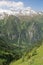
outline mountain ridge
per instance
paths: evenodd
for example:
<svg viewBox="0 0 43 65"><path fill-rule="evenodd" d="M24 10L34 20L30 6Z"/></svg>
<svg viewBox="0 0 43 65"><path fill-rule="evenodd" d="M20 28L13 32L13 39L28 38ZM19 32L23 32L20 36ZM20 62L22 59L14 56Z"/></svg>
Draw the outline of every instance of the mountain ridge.
<svg viewBox="0 0 43 65"><path fill-rule="evenodd" d="M0 19L2 19L6 16L4 15L8 15L9 17L9 15L20 16L29 16L33 17L35 15L43 15L43 12L41 11L37 12L31 9L32 8L27 8L25 9L20 9L19 11L17 10L6 10L0 9Z"/></svg>

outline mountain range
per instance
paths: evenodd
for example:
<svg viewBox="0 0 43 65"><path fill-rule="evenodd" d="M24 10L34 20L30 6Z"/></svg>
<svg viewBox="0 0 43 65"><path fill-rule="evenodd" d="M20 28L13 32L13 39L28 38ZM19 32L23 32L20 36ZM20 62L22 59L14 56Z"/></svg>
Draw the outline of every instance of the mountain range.
<svg viewBox="0 0 43 65"><path fill-rule="evenodd" d="M20 12L23 11L23 10L18 11L19 12L17 15L17 11L15 14L13 13L16 11L13 10L0 10L0 65L9 65L14 59L14 63L15 63L15 61L19 60L19 59L23 58L22 59L21 63L22 62L26 61L24 60L26 56L28 61L31 57L33 59L34 56L35 58L37 54L38 56L40 55L36 52L37 48L38 48L42 45L43 41L43 12L40 12L40 15L39 12L36 12L32 10L30 8L29 10L25 10L24 11L23 14ZM28 11L28 15L26 14L24 16L25 11L26 13ZM16 62L18 64L13 64L11 64L12 65L16 65L20 64ZM33 65L32 62L31 60L30 65L32 64ZM34 50L33 51L33 52L30 51ZM31 53L33 54L28 54ZM31 10L31 12L29 11ZM32 14L30 13L32 12ZM23 63L22 65L24 65ZM25 65L27 65L26 63ZM36 65L38 65L37 63ZM34 12L36 13L33 13ZM42 56L43 58L43 55Z"/></svg>
<svg viewBox="0 0 43 65"><path fill-rule="evenodd" d="M38 14L43 15L43 12L41 11L38 12L33 10L32 9L28 7L28 8L17 10L10 10L0 9L0 19L2 19L6 16L4 15L8 15L9 17L9 15L22 16L29 16L38 15L40 15Z"/></svg>

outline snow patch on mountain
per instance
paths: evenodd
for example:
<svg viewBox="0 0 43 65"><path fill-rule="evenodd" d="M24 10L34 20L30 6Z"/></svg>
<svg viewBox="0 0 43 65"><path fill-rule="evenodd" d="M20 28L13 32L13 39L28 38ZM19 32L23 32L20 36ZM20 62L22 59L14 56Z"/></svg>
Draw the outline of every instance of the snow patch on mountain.
<svg viewBox="0 0 43 65"><path fill-rule="evenodd" d="M23 8L19 10L10 10L0 9L0 19L3 19L5 16L6 13L8 16L11 15L16 15L17 16L18 15L23 16L21 15L27 16L31 16L39 14L40 14L41 16L42 12L37 12L31 9L31 7L25 7L27 8Z"/></svg>

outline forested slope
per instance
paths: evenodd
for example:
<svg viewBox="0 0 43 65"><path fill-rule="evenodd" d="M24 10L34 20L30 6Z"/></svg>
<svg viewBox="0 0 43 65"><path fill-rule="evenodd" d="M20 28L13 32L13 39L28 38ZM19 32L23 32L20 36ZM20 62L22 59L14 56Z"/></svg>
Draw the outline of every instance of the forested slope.
<svg viewBox="0 0 43 65"><path fill-rule="evenodd" d="M3 19L0 19L0 65L9 65L10 62L14 60L15 61L23 57L24 59L24 56L31 52L31 50L35 48L39 48L42 44L43 40L43 16L38 16L40 15L31 17L24 16L20 17L22 16L18 17L12 15L11 16L7 16Z"/></svg>

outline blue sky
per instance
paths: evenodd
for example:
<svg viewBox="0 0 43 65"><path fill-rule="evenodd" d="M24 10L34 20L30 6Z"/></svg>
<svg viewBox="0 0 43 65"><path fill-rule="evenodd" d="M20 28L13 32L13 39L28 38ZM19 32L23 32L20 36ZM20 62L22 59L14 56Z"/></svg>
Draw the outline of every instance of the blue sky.
<svg viewBox="0 0 43 65"><path fill-rule="evenodd" d="M31 7L32 9L36 11L41 11L42 10L43 11L43 0L0 0L0 3L1 3L1 1L5 2L6 1L7 2L8 1L8 2L11 1L11 2L15 2L18 3L18 2L24 3L22 4L22 7L24 5L24 7ZM2 4L0 4L0 9L2 7L2 8L8 8L9 9L10 7L8 7L9 5L8 6L6 4L4 6L1 6ZM13 4L13 3L12 3ZM7 7L6 7L7 6ZM12 7L12 6L11 6ZM18 6L19 7L19 6Z"/></svg>
<svg viewBox="0 0 43 65"><path fill-rule="evenodd" d="M33 7L31 8L37 11L38 9L38 11L41 10L43 10L43 0L10 0L13 1L17 1L15 2L20 1L22 1L25 5L26 6Z"/></svg>

